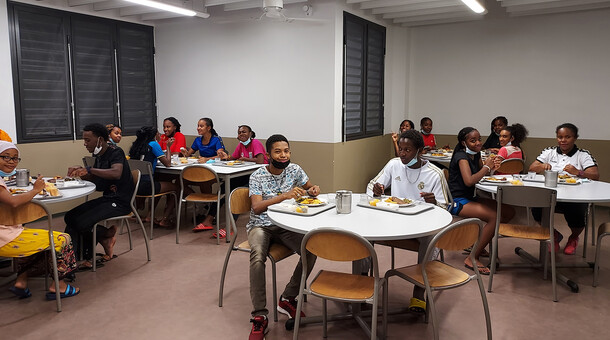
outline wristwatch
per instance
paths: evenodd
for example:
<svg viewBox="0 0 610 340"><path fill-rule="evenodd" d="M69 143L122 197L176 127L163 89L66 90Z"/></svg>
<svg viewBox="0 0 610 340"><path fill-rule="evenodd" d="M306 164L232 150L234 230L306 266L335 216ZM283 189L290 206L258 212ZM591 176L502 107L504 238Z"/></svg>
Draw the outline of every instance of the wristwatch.
<svg viewBox="0 0 610 340"><path fill-rule="evenodd" d="M583 170L579 170L578 175L576 176L581 177L585 177L585 172Z"/></svg>
<svg viewBox="0 0 610 340"><path fill-rule="evenodd" d="M85 169L86 169L88 174L91 174L91 166L86 166Z"/></svg>

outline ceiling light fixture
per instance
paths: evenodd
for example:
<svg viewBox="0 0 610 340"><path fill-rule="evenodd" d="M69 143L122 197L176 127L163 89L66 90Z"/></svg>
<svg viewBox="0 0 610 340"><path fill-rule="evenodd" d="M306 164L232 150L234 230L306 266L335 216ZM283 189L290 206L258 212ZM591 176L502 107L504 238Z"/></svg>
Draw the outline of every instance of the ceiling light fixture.
<svg viewBox="0 0 610 340"><path fill-rule="evenodd" d="M476 0L460 0L465 4L474 12L478 14L482 14L482 13L486 12L486 9Z"/></svg>
<svg viewBox="0 0 610 340"><path fill-rule="evenodd" d="M124 0L126 1L140 5L156 8L162 10L171 12L187 16L192 16L209 17L209 14L205 13L199 13L192 10L187 9L167 4L160 2L149 0Z"/></svg>

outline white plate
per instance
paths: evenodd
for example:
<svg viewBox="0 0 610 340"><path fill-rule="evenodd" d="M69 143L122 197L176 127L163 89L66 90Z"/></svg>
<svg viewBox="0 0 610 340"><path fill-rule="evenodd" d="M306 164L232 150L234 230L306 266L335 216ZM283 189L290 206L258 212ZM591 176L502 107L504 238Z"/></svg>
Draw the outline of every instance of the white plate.
<svg viewBox="0 0 610 340"><path fill-rule="evenodd" d="M386 199L392 197L390 196L382 196L380 202L377 203L384 203L381 205L393 206L402 207L406 207L411 206L416 204L415 200L409 199L407 199L411 202L401 204L385 202ZM408 198L403 198L397 197L404 200Z"/></svg>
<svg viewBox="0 0 610 340"><path fill-rule="evenodd" d="M322 203L315 204L311 204L299 203L299 202L295 200L295 202L297 205L301 205L311 207L316 207L323 206L329 203L320 198L318 198L321 202Z"/></svg>
<svg viewBox="0 0 610 340"><path fill-rule="evenodd" d="M492 183L508 183L509 181L508 177L499 175L497 176L489 176L483 177L483 181L489 182Z"/></svg>
<svg viewBox="0 0 610 340"><path fill-rule="evenodd" d="M436 155L432 155L431 153L429 154L425 154L425 156L432 158L444 158L451 157L451 154L443 154L443 156Z"/></svg>
<svg viewBox="0 0 610 340"><path fill-rule="evenodd" d="M558 179L558 183L564 185L578 185L582 183L581 179L576 179L576 181L577 182L573 183L566 182L566 179Z"/></svg>

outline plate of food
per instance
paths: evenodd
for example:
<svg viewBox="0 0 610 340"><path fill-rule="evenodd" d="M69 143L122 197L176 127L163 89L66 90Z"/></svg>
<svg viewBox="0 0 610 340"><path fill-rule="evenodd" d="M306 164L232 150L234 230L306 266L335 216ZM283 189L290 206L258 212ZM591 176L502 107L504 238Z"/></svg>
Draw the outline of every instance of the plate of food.
<svg viewBox="0 0 610 340"><path fill-rule="evenodd" d="M572 177L569 176L567 177L557 179L559 184L570 185L577 185L582 183L583 182L579 179Z"/></svg>
<svg viewBox="0 0 610 340"><path fill-rule="evenodd" d="M9 187L9 192L13 195L21 194L30 191L27 189L21 188L17 188Z"/></svg>
<svg viewBox="0 0 610 340"><path fill-rule="evenodd" d="M499 175L495 175L497 176L489 176L483 177L483 181L494 183L508 183L509 181L509 179L505 176Z"/></svg>
<svg viewBox="0 0 610 340"><path fill-rule="evenodd" d="M396 205L399 207L405 207L410 206L415 204L415 201L411 199L405 198L401 198L393 196L386 197L384 196L382 200L382 202L392 205Z"/></svg>
<svg viewBox="0 0 610 340"><path fill-rule="evenodd" d="M438 151L434 151L430 153L429 152L428 156L434 158L441 158L450 157L451 155L452 154L448 154Z"/></svg>
<svg viewBox="0 0 610 340"><path fill-rule="evenodd" d="M326 205L327 203L326 201L319 199L321 198L307 196L303 196L295 200L295 202L299 205L310 207L316 207Z"/></svg>

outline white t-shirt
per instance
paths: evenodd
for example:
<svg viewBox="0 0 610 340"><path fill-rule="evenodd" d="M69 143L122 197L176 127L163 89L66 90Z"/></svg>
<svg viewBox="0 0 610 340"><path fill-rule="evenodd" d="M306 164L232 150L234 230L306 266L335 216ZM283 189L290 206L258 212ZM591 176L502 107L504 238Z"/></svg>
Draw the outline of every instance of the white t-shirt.
<svg viewBox="0 0 610 340"><path fill-rule="evenodd" d="M445 208L450 200L450 196L447 183L441 170L436 166L425 160L422 160L423 163L420 169L413 169L406 167L398 157L390 160L380 172L369 183L367 187L367 195L373 195L373 187L375 183L379 183L387 187L391 187L391 195L402 198L407 198L415 200L424 201L420 194L422 192L433 192L438 205Z"/></svg>
<svg viewBox="0 0 610 340"><path fill-rule="evenodd" d="M575 145L570 154L563 154L558 146L545 148L537 158L538 161L542 163L547 163L552 166L551 170L557 171L560 173L564 172L563 170L566 165L570 164L580 171L581 170L585 170L590 167L597 166L597 162L587 150L580 149Z"/></svg>

